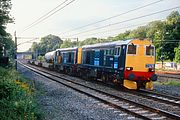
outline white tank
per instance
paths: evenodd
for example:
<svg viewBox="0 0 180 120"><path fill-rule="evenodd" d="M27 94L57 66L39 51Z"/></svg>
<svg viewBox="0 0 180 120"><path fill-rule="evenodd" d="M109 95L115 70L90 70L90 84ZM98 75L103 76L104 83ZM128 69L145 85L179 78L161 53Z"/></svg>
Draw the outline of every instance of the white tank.
<svg viewBox="0 0 180 120"><path fill-rule="evenodd" d="M53 51L49 52L45 54L45 58L46 62L53 62L53 61L55 57L55 52L57 51Z"/></svg>

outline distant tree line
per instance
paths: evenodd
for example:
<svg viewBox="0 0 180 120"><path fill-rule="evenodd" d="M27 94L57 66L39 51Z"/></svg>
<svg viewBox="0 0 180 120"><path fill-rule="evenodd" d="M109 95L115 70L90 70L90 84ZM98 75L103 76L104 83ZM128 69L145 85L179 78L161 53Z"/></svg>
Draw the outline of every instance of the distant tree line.
<svg viewBox="0 0 180 120"><path fill-rule="evenodd" d="M92 44L105 42L112 41L123 40L133 38L147 38L152 40L156 48L156 54L158 62L160 60L175 61L179 63L180 63L180 15L178 11L174 11L168 16L167 16L166 20L162 21L161 20L153 21L144 26L141 26L136 29L132 30L125 31L124 33L120 33L120 34L114 37L109 37L106 39L94 38L96 37L86 39L82 41L71 41L70 39L63 41L57 36L49 35L43 38L42 38L40 43L33 43L33 44L30 50L35 52L37 50L42 53L45 53L54 50L58 48L64 48Z"/></svg>
<svg viewBox="0 0 180 120"><path fill-rule="evenodd" d="M51 35L48 35L42 38L41 39L39 43L35 42L34 41L31 47L28 51L34 52L35 53L39 55L44 55L46 53L57 49L60 48L60 47L63 42L58 36L53 35L49 34Z"/></svg>

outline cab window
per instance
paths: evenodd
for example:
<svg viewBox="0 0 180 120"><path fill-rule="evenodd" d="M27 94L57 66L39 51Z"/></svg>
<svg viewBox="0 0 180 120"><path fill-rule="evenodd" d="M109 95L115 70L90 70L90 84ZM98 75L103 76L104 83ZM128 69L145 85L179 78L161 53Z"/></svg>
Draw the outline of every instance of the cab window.
<svg viewBox="0 0 180 120"><path fill-rule="evenodd" d="M154 46L146 46L146 55L153 56L154 56L155 49Z"/></svg>
<svg viewBox="0 0 180 120"><path fill-rule="evenodd" d="M137 46L135 45L128 45L128 50L127 54L136 54L136 52Z"/></svg>

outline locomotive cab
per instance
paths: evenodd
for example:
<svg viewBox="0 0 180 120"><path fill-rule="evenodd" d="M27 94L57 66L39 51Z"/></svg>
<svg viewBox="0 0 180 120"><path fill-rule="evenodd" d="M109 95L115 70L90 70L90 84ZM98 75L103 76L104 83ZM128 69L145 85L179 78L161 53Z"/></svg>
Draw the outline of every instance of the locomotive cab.
<svg viewBox="0 0 180 120"><path fill-rule="evenodd" d="M134 39L136 40L132 40L127 46L126 55L125 65L124 76L124 84L123 82L124 87L128 88L129 89L136 89L143 88L152 90L153 89L153 85L152 81L156 81L157 80L157 76L155 73L155 48L150 41L145 39L146 40Z"/></svg>

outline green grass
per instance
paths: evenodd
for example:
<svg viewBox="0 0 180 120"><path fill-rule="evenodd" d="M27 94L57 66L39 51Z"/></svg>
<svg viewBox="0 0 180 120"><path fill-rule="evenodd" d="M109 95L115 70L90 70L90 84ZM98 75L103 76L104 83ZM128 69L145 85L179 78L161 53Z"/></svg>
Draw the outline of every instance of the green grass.
<svg viewBox="0 0 180 120"><path fill-rule="evenodd" d="M171 81L167 83L167 85L178 86L180 86L180 82L176 81Z"/></svg>
<svg viewBox="0 0 180 120"><path fill-rule="evenodd" d="M39 119L40 115L41 115L38 108L35 97L36 96L35 89L32 82L26 79L21 76L14 70L9 68L7 69L0 67L0 109L1 107L0 115L0 119L3 120L34 120ZM17 82L17 78L19 79Z"/></svg>
<svg viewBox="0 0 180 120"><path fill-rule="evenodd" d="M180 88L180 82L176 81L172 81L174 80L167 82L155 82L155 84L164 85L177 86L179 86Z"/></svg>

